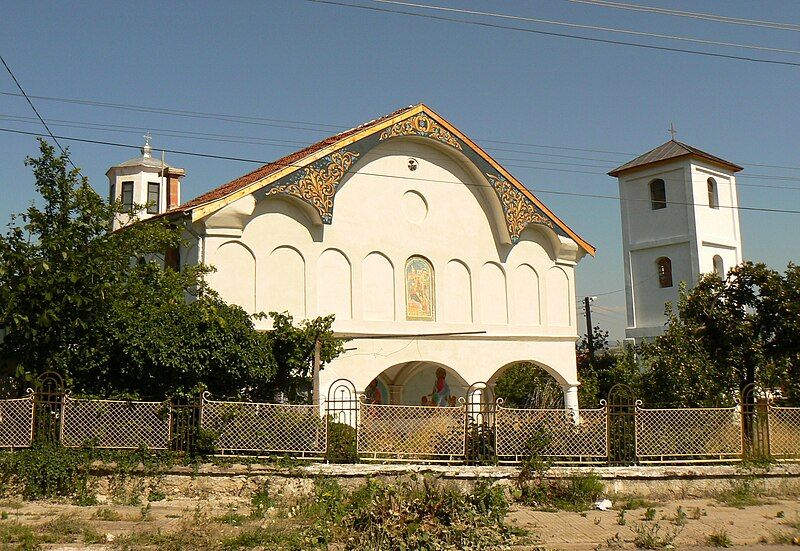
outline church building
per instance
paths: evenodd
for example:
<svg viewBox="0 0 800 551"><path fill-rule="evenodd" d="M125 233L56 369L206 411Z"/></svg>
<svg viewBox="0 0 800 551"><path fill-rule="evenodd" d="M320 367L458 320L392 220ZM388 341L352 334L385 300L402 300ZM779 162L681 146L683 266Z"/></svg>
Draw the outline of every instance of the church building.
<svg viewBox="0 0 800 551"><path fill-rule="evenodd" d="M453 405L473 383L485 382L490 389L505 368L520 362L533 362L551 374L563 388L567 408L577 409L575 265L594 249L478 145L426 105L419 103L342 132L259 168L181 205L174 204L182 171L152 157L149 151L108 171L113 196L125 202L128 192L135 203L152 196L158 206L139 217L162 215L184 225L189 245L176 261L183 265L203 263L217 268L207 281L223 298L251 312L288 311L297 320L335 313L334 333L350 339L344 353L323 369L317 382L321 398L338 378L346 378L373 403ZM269 320L255 321L259 329L270 330ZM716 164L714 177L724 182Z"/></svg>
<svg viewBox="0 0 800 551"><path fill-rule="evenodd" d="M676 310L679 296L679 286L682 281L691 289L703 274L713 272L724 278L728 270L742 262L742 252L735 173L742 170L740 166L675 140L673 139L609 172L609 176L618 177L621 210L627 317L626 337L638 341L662 334L666 323L665 304L669 301Z"/></svg>

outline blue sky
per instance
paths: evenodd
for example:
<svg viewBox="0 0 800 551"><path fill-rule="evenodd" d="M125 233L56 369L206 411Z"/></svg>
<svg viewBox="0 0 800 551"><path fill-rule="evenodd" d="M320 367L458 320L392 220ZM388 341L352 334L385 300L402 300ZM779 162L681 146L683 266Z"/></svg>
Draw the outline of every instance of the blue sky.
<svg viewBox="0 0 800 551"><path fill-rule="evenodd" d="M237 122L115 109L39 99L33 100L56 134L139 145L144 128L152 130L154 146L270 161L306 144L409 104L425 102L482 145L598 250L597 257L582 260L577 273L578 295L596 295L623 289L619 204L613 200L545 193L549 191L616 196L616 180L605 175L607 170L666 141L670 121L678 128L678 139L745 166L739 189L741 206L800 209L800 111L797 107L800 67L754 63L595 43L291 0L261 2L35 2L6 4L0 24L0 51L31 95L306 122ZM561 0L521 1L431 0L432 4L713 40L800 50L800 33L611 9ZM800 215L743 211L740 215L745 257L781 269L800 256L797 231ZM0 225L35 199L30 171L22 162L37 151L33 137L0 132ZM727 2L632 0L640 4L800 24L800 3L791 1ZM182 193L185 200L253 169L255 164L168 154L169 163L188 169ZM534 29L797 62L800 55L705 46L521 22L485 19L491 22ZM133 156L133 150L66 141L75 162L105 196L107 167ZM0 128L41 131L24 99L0 94ZM600 296L594 319L621 339L624 326L624 292ZM226 141L164 135L165 131L232 135ZM0 93L17 91L6 73L0 74ZM100 124L132 127L110 131L87 126ZM379 7L371 0L342 0Z"/></svg>

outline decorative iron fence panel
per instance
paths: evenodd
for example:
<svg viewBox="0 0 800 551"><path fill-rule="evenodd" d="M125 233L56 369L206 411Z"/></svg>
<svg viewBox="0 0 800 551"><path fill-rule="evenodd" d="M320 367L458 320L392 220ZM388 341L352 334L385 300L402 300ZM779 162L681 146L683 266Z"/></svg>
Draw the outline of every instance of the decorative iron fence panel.
<svg viewBox="0 0 800 551"><path fill-rule="evenodd" d="M113 400L76 399L66 396L64 400L61 427L61 443L67 447L77 447L88 444L101 448L135 449L143 446L152 449L167 449L169 442L170 412L167 402L144 402Z"/></svg>
<svg viewBox="0 0 800 551"><path fill-rule="evenodd" d="M692 462L737 461L741 460L743 449L741 412L737 407L721 408L645 409L637 406L636 417L636 454L640 463L677 462Z"/></svg>
<svg viewBox="0 0 800 551"><path fill-rule="evenodd" d="M800 407L785 407L769 406L768 418L769 448L771 457L778 460L800 460Z"/></svg>
<svg viewBox="0 0 800 551"><path fill-rule="evenodd" d="M319 455L325 452L327 440L326 422L320 415L320 406L224 401L214 401L205 397L202 404L200 423L202 428L215 432L215 448L222 453L250 452L312 454Z"/></svg>
<svg viewBox="0 0 800 551"><path fill-rule="evenodd" d="M32 394L24 398L0 400L0 448L21 448L30 446L33 438L34 414L34 396Z"/></svg>
<svg viewBox="0 0 800 551"><path fill-rule="evenodd" d="M517 462L530 455L529 443L534 439L545 443L544 448L538 451L541 456L551 458L557 463L572 463L605 461L607 457L607 416L605 408L580 410L577 424L570 409L524 409L506 408L498 404L495 415L496 443L497 455L501 463Z"/></svg>
<svg viewBox="0 0 800 551"><path fill-rule="evenodd" d="M465 409L463 405L454 407L391 405L382 405L361 403L358 419L357 450L363 459L380 459L446 461L463 460L465 447Z"/></svg>

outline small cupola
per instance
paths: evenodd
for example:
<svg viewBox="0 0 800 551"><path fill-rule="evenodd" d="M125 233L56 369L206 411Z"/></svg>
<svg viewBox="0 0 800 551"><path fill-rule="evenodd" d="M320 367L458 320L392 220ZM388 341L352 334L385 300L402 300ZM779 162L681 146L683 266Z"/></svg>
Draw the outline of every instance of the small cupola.
<svg viewBox="0 0 800 551"><path fill-rule="evenodd" d="M109 180L109 201L120 202L125 213L114 220L114 230L128 223L134 218L146 219L166 212L180 205L180 180L185 174L185 170L171 166L165 162L163 150L160 157L154 157L149 131L144 137L145 141L140 150L140 156L132 158L120 164L110 167L106 174Z"/></svg>

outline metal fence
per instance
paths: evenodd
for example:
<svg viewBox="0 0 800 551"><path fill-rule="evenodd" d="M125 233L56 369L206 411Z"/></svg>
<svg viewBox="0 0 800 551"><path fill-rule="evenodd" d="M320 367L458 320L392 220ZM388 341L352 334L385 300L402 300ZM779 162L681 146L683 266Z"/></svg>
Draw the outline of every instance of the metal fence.
<svg viewBox="0 0 800 551"><path fill-rule="evenodd" d="M580 410L577 420L572 410L556 409L518 409L502 407L502 402L497 405L495 416L496 444L496 453L500 463L515 463L531 455L531 445L541 446L537 451L540 456L551 459L554 463L586 463L606 461L608 455L607 432L607 413L605 408Z"/></svg>
<svg viewBox="0 0 800 551"><path fill-rule="evenodd" d="M357 437L357 448L359 455L368 460L391 459L404 461L413 460L448 461L463 459L465 448L464 406L446 407L426 406L380 405L360 403Z"/></svg>
<svg viewBox="0 0 800 551"><path fill-rule="evenodd" d="M760 389L749 389L736 407L643 409L627 385L616 385L600 408L574 411L559 409L523 409L504 407L502 400L485 401L469 393L454 407L364 404L352 382L342 379L333 384L323 405L300 405L212 400L207 393L200 399L154 402L71 398L57 374L43 374L24 398L0 400L0 449L26 448L36 441L75 447L171 449L180 452L193 452L200 448L222 454L292 455L312 459L324 459L329 443L333 449L349 449L363 461L413 461L461 463L519 463L531 454L533 444L538 455L560 464L608 464L613 465L736 462L748 458L770 458L780 461L800 461L800 408L775 406Z"/></svg>
<svg viewBox="0 0 800 551"><path fill-rule="evenodd" d="M739 407L720 408L648 409L637 407L635 416L636 428L636 456L639 463L689 462L696 463L727 461L735 461L742 458L743 450L742 417Z"/></svg>
<svg viewBox="0 0 800 551"><path fill-rule="evenodd" d="M90 445L101 448L133 449L144 447L151 449L167 449L170 441L170 414L168 402L151 402L85 399L76 399L64 396L61 429L61 444L67 447L76 447Z"/></svg>
<svg viewBox="0 0 800 551"><path fill-rule="evenodd" d="M211 433L217 450L221 453L253 452L264 453L290 453L302 456L309 455L319 456L325 453L327 438L326 423L320 415L319 406L226 401L213 401L205 394L201 405L200 426Z"/></svg>
<svg viewBox="0 0 800 551"><path fill-rule="evenodd" d="M30 393L27 397L16 399L10 399L0 400L0 448L17 448L28 447L33 439L34 417L34 395Z"/></svg>
<svg viewBox="0 0 800 551"><path fill-rule="evenodd" d="M769 450L771 457L778 460L800 459L800 407L778 407L772 406L769 410L768 420Z"/></svg>

